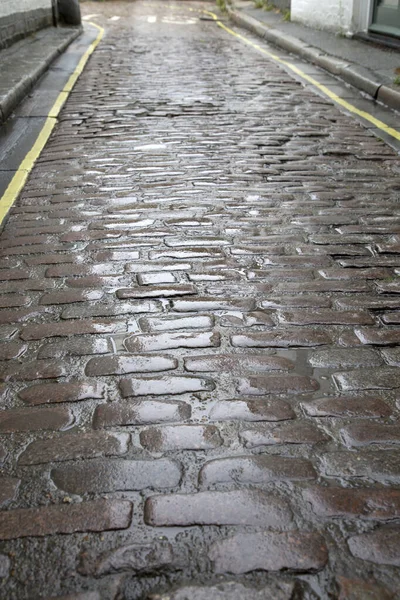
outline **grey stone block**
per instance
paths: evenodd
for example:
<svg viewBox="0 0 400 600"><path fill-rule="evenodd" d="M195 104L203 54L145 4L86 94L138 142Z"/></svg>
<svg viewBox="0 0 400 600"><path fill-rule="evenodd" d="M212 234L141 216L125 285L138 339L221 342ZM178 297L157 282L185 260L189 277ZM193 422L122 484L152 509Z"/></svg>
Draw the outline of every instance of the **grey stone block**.
<svg viewBox="0 0 400 600"><path fill-rule="evenodd" d="M395 109L400 110L400 89L396 90L386 85L382 85L378 91L377 99L387 105Z"/></svg>
<svg viewBox="0 0 400 600"><path fill-rule="evenodd" d="M382 82L377 75L365 68L355 65L351 65L341 70L340 75L345 81L367 93L373 97L376 97L377 92Z"/></svg>

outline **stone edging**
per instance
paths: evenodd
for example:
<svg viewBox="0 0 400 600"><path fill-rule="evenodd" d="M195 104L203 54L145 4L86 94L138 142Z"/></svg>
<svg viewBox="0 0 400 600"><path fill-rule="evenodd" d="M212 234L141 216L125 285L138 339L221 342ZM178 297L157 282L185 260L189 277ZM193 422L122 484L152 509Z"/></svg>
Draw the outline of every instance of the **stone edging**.
<svg viewBox="0 0 400 600"><path fill-rule="evenodd" d="M35 65L33 69L25 74L8 92L0 101L0 124L6 120L17 106L26 96L34 86L39 79L50 66L58 56L62 54L65 50L82 32L82 27L71 29L68 37L60 42L58 46L53 49L43 60L39 65Z"/></svg>
<svg viewBox="0 0 400 600"><path fill-rule="evenodd" d="M268 27L252 17L242 13L227 6L228 15L233 21L271 43L299 56L335 75L381 102L395 109L400 110L400 92L393 89L381 83L379 75L361 66L322 52L323 51L279 30Z"/></svg>

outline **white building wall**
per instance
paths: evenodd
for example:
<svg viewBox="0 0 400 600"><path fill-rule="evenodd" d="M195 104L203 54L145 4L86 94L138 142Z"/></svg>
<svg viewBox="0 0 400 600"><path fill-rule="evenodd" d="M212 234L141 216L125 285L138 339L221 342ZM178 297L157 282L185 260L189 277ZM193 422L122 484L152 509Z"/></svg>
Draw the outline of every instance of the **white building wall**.
<svg viewBox="0 0 400 600"><path fill-rule="evenodd" d="M51 9L51 0L0 0L0 18L9 16L18 13L40 9Z"/></svg>
<svg viewBox="0 0 400 600"><path fill-rule="evenodd" d="M338 33L345 33L353 31L353 14L356 3L358 7L358 0L292 0L291 5L291 20L299 22L311 27L329 30ZM367 4L369 0L363 0Z"/></svg>

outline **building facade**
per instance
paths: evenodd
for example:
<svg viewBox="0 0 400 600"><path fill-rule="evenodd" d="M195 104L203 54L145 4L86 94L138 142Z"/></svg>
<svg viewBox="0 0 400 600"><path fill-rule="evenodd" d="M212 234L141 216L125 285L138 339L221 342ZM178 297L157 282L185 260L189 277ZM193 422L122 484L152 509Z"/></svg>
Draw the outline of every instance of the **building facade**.
<svg viewBox="0 0 400 600"><path fill-rule="evenodd" d="M346 35L362 32L370 32L387 36L400 37L400 0L291 0L291 19L312 27L328 30Z"/></svg>
<svg viewBox="0 0 400 600"><path fill-rule="evenodd" d="M52 0L0 0L0 48L7 47L19 39L39 29L53 24L53 5Z"/></svg>

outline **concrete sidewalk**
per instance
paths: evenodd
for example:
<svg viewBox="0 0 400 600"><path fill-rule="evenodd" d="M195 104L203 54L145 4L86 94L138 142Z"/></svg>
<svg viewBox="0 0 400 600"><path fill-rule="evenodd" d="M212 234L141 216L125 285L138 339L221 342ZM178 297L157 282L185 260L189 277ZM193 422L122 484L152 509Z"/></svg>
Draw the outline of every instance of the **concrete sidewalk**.
<svg viewBox="0 0 400 600"><path fill-rule="evenodd" d="M0 84L0 124L6 120L18 105L27 95L39 79L54 61L83 30L79 27L49 27L35 33L5 49L0 52L0 69L1 73Z"/></svg>
<svg viewBox="0 0 400 600"><path fill-rule="evenodd" d="M268 41L294 54L298 55L361 90L380 102L396 110L400 110L400 86L393 85L396 70L400 65L400 54L398 50L357 40L338 36L332 33L317 30L295 23L284 20L283 14L278 11L267 11L256 7L253 1L233 0L227 8L230 18L239 25L244 27Z"/></svg>

